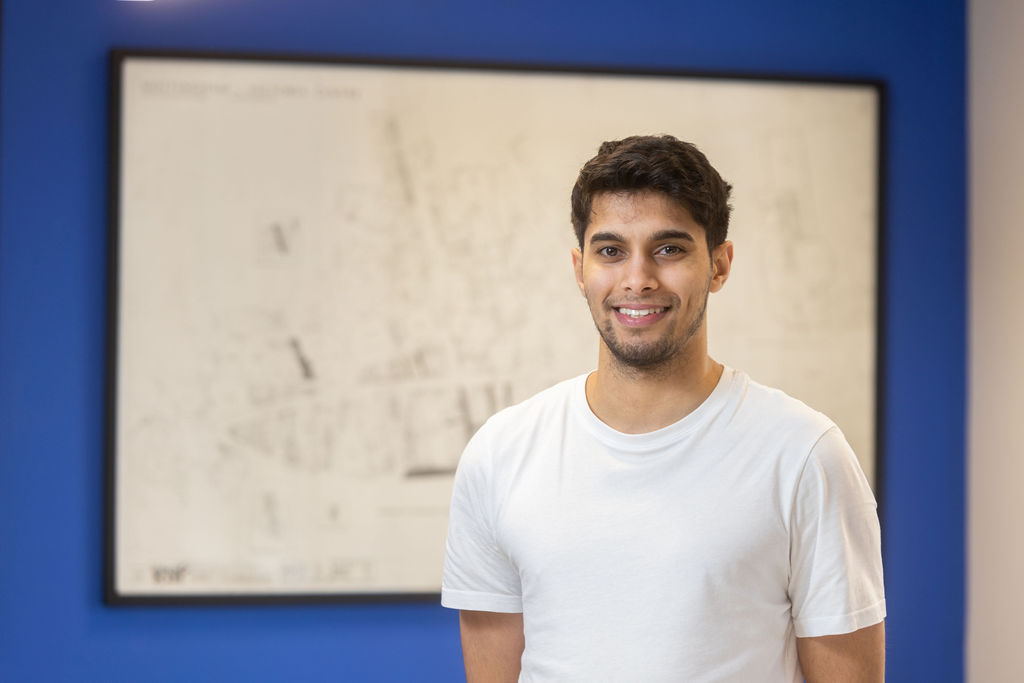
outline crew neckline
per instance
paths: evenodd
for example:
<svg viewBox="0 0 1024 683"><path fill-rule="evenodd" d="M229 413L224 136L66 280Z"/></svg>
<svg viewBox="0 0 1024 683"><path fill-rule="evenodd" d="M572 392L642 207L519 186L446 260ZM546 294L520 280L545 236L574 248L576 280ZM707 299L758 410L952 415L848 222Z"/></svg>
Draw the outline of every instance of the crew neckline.
<svg viewBox="0 0 1024 683"><path fill-rule="evenodd" d="M657 430L638 434L627 433L616 430L598 418L589 405L586 395L586 381L590 373L579 376L572 392L572 398L576 413L582 420L585 427L593 436L606 445L620 452L638 455L651 453L671 444L676 444L687 435L704 424L724 407L728 400L733 386L739 374L731 367L723 365L723 371L715 387L706 399L692 411L675 422Z"/></svg>

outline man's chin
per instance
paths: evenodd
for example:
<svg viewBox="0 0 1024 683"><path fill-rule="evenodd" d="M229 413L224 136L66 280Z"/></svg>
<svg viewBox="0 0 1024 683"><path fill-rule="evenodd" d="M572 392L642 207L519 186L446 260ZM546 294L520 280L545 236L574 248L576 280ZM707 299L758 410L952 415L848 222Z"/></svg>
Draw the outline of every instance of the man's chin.
<svg viewBox="0 0 1024 683"><path fill-rule="evenodd" d="M606 338L605 343L612 355L621 365L639 370L657 369L671 362L678 353L678 348L673 344L662 342L654 342L642 344L622 344L616 341L610 343Z"/></svg>

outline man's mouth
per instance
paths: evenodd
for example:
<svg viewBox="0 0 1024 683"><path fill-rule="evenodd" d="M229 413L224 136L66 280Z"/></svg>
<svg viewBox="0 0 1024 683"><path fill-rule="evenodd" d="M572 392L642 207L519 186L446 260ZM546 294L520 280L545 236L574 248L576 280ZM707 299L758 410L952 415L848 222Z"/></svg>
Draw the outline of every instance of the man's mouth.
<svg viewBox="0 0 1024 683"><path fill-rule="evenodd" d="M634 308L618 307L614 309L619 313L634 318L639 318L664 312L666 307Z"/></svg>

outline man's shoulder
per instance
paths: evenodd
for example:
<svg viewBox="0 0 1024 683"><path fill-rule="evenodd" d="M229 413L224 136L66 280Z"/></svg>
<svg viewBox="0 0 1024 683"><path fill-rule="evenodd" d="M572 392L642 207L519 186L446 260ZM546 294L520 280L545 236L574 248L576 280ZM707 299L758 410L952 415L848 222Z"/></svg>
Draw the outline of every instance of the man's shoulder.
<svg viewBox="0 0 1024 683"><path fill-rule="evenodd" d="M733 456L733 461L754 472L757 467L766 467L764 481L773 486L791 487L796 485L811 460L816 457L834 460L845 468L856 461L856 457L836 423L824 414L783 390L756 382L742 373L737 373L733 409L725 412L721 429L715 433L719 443Z"/></svg>
<svg viewBox="0 0 1024 683"><path fill-rule="evenodd" d="M741 385L741 399L736 407L748 421L772 430L780 429L809 438L816 439L836 425L828 416L782 389L763 384L751 378L742 371L734 370L737 380Z"/></svg>

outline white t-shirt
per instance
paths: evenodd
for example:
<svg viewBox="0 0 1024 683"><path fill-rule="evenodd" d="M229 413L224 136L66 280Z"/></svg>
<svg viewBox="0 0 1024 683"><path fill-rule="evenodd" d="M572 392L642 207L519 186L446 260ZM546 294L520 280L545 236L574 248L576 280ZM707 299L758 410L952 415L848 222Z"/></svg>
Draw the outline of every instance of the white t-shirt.
<svg viewBox="0 0 1024 683"><path fill-rule="evenodd" d="M454 483L441 604L456 609L523 613L525 642L520 681L643 681L780 681L797 683L801 680L795 638L848 632L880 622L885 616L878 521L873 495L850 447L832 421L783 393L752 382L745 374L726 368L715 390L695 411L668 427L638 436L617 432L599 420L586 404L584 376L568 380L492 417L466 446Z"/></svg>

